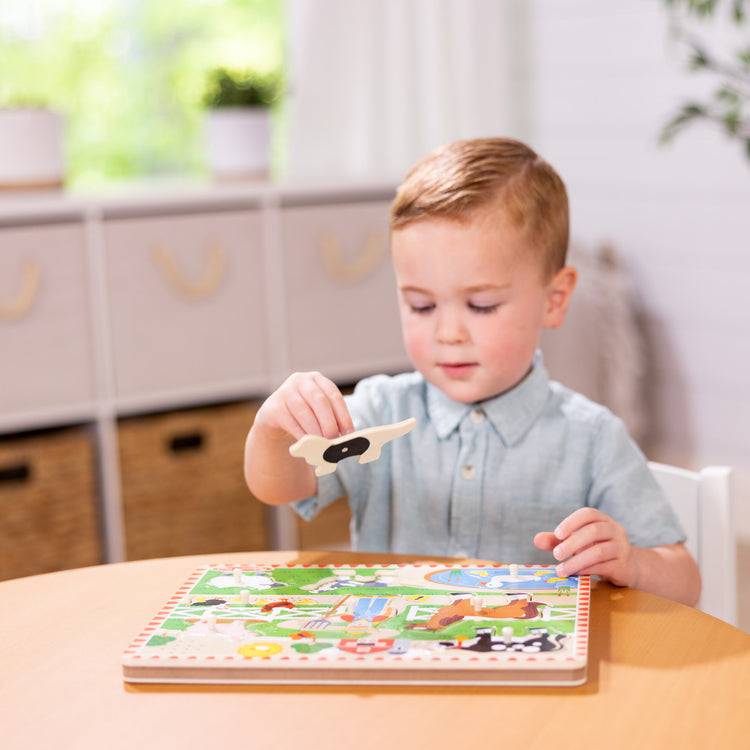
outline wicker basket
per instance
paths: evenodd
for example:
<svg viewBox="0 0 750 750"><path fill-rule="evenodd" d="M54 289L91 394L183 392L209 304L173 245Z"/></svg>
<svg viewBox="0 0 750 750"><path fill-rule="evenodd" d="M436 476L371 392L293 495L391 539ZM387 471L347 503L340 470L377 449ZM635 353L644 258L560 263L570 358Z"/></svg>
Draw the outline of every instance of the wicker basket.
<svg viewBox="0 0 750 750"><path fill-rule="evenodd" d="M269 545L267 508L249 493L243 478L243 451L245 439L257 409L255 405L244 402L120 420L118 427L127 557L133 559L189 554L212 553L267 549Z"/></svg>
<svg viewBox="0 0 750 750"><path fill-rule="evenodd" d="M0 580L96 564L102 561L93 441L86 428L76 427L0 438Z"/></svg>

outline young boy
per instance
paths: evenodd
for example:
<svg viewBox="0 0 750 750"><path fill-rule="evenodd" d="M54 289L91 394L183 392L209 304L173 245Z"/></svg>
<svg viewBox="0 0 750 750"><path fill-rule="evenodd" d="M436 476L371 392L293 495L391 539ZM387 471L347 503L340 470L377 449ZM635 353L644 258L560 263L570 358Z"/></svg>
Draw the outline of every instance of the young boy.
<svg viewBox="0 0 750 750"><path fill-rule="evenodd" d="M447 144L415 165L398 191L391 213L391 252L397 281L405 346L416 372L391 377L380 375L363 380L346 400L332 382L319 373L295 373L261 406L247 439L244 471L250 491L267 504L295 503L296 510L307 519L344 494L352 507L352 548L359 550L467 557L527 564L557 562L558 575L592 574L694 605L701 590L697 566L683 544L684 534L640 452L627 435L622 423L604 408L549 380L537 348L541 329L561 326L577 280L575 269L565 265L568 242L568 202L565 188L557 173L528 147L510 139L490 138ZM341 461L335 473L316 478L312 466L288 454L289 445L306 433L332 438L366 427L397 422L413 416L418 421L409 434L390 442L376 462Z"/></svg>

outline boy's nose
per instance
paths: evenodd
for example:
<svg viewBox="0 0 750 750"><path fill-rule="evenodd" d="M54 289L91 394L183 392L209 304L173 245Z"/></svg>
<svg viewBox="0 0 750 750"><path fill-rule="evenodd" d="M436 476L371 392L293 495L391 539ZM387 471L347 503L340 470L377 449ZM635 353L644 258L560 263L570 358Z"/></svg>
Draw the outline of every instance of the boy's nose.
<svg viewBox="0 0 750 750"><path fill-rule="evenodd" d="M468 337L467 330L460 316L449 313L438 314L436 336L439 343L446 344L464 343Z"/></svg>

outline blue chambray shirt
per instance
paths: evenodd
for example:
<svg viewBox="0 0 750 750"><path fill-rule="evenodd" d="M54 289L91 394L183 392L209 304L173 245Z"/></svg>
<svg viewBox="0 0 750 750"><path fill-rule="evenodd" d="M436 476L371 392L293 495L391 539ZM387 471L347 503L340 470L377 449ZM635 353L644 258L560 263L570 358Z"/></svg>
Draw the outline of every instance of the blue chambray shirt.
<svg viewBox="0 0 750 750"><path fill-rule="evenodd" d="M348 496L352 514L351 537L353 550L480 558L514 563L555 563L551 554L537 549L532 542L537 531L553 531L564 518L583 505L598 508L624 526L633 545L651 547L684 541L685 535L671 507L649 470L645 458L627 434L622 422L605 408L551 380L538 353L532 372L515 389L478 404L457 403L415 373L392 376L378 375L361 381L347 401L356 429L400 421L413 416L418 420L411 432L386 444L378 461L360 465L353 457L339 462L335 473L318 478L318 495L293 504L300 515L307 519L342 495Z"/></svg>

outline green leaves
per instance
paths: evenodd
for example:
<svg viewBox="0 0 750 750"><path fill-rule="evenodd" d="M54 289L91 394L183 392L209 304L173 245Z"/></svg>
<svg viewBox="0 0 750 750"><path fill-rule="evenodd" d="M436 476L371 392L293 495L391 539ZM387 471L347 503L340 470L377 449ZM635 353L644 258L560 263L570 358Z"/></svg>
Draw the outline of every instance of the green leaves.
<svg viewBox="0 0 750 750"><path fill-rule="evenodd" d="M696 119L708 117L707 111L702 105L695 103L690 103L683 106L676 116L675 116L663 127L660 137L660 142L664 144L669 142L685 127L691 122Z"/></svg>
<svg viewBox="0 0 750 750"><path fill-rule="evenodd" d="M661 130L660 143L668 143L686 128L698 121L705 121L722 130L728 137L741 141L745 155L750 159L750 46L744 46L721 58L709 51L705 45L692 40L686 43L689 48L688 66L691 71L710 76L717 81L714 90L702 101L691 101L682 105ZM728 3L720 3L716 0L665 0L666 4L674 8L679 7L688 14L703 17L711 16L721 6L728 8L732 22L740 27L747 19L748 0L732 0Z"/></svg>
<svg viewBox="0 0 750 750"><path fill-rule="evenodd" d="M278 98L280 87L277 77L267 74L261 74L252 70L236 72L230 71L225 68L219 68L211 72L206 91L203 98L204 107L227 107L246 106L251 107L268 106Z"/></svg>
<svg viewBox="0 0 750 750"><path fill-rule="evenodd" d="M699 17L708 17L713 15L716 9L718 4L717 0L665 0L666 4L673 7L682 6L688 14L693 14ZM730 10L731 16L735 23L742 23L745 19L747 14L746 9L746 0L732 0Z"/></svg>

